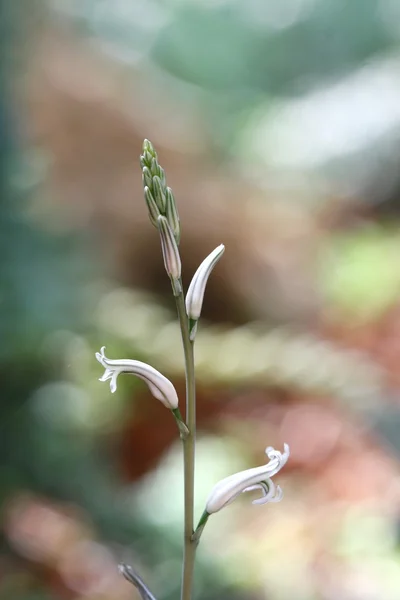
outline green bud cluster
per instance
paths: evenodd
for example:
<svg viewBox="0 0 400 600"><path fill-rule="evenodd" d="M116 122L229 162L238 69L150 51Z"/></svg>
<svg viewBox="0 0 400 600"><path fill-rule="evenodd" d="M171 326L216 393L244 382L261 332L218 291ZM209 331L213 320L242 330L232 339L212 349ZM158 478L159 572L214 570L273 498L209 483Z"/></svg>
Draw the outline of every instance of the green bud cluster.
<svg viewBox="0 0 400 600"><path fill-rule="evenodd" d="M142 179L143 183L145 200L148 208L150 221L158 229L158 217L163 216L167 219L169 225L173 233L177 244L179 244L180 238L180 222L175 199L171 188L167 187L164 169L159 165L157 154L150 140L144 139L142 153L140 157L140 162L142 170Z"/></svg>

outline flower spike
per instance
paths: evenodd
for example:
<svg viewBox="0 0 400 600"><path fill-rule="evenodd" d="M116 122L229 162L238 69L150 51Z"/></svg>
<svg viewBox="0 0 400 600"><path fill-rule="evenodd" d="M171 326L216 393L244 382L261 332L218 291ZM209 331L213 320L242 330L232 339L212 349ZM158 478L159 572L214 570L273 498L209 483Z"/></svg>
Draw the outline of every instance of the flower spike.
<svg viewBox="0 0 400 600"><path fill-rule="evenodd" d="M197 321L200 317L206 285L211 272L214 267L224 252L225 248L223 244L221 244L203 260L193 277L186 296L186 310L189 318L193 324L191 328L191 339L194 338L196 331Z"/></svg>
<svg viewBox="0 0 400 600"><path fill-rule="evenodd" d="M102 347L100 352L96 353L96 358L105 369L104 375L98 380L103 381L110 380L110 389L113 394L117 388L117 379L119 374L123 373L135 375L145 381L154 397L161 401L167 408L174 410L178 408L178 397L175 389L172 383L158 371L149 365L140 361L125 359L119 359L115 360L109 359L105 356L105 347Z"/></svg>
<svg viewBox="0 0 400 600"><path fill-rule="evenodd" d="M215 485L210 494L206 503L206 511L207 515L217 512L235 500L240 494L258 489L262 490L262 497L253 501L253 504L265 504L269 502L278 502L282 499L283 495L281 488L273 483L271 478L285 465L289 457L289 446L284 443L284 452L282 453L270 447L266 448L266 453L270 461L265 465L239 472L220 481Z"/></svg>
<svg viewBox="0 0 400 600"><path fill-rule="evenodd" d="M175 237L176 242L179 246L180 236L180 226L178 213L175 199L171 189L166 184L166 179L164 169L159 165L157 154L153 146L149 140L145 139L143 143L142 153L140 156L140 160L145 199L149 212L150 222L156 227L158 227L157 217L160 215L166 217Z"/></svg>

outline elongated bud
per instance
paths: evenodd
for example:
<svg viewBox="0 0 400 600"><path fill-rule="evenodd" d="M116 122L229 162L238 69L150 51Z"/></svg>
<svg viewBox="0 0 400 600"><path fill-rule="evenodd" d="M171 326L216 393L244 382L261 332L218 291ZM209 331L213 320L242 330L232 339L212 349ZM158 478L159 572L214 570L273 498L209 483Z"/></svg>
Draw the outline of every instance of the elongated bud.
<svg viewBox="0 0 400 600"><path fill-rule="evenodd" d="M157 220L160 234L162 250L165 268L172 281L178 282L181 275L181 261L178 248L171 228L167 220L164 216L159 216ZM177 296L181 290L179 285L174 292Z"/></svg>
<svg viewBox="0 0 400 600"><path fill-rule="evenodd" d="M142 146L144 154L149 153L150 156L157 159L157 154L151 142L147 139L145 139Z"/></svg>
<svg viewBox="0 0 400 600"><path fill-rule="evenodd" d="M164 190L166 187L166 178L164 169L159 165L158 166L158 176L160 177L161 183Z"/></svg>
<svg viewBox="0 0 400 600"><path fill-rule="evenodd" d="M187 314L192 323L191 332L191 340L194 336L196 331L196 323L200 316L202 307L206 284L212 270L224 252L225 248L223 244L221 244L205 258L197 270L190 284L186 297L186 308Z"/></svg>
<svg viewBox="0 0 400 600"><path fill-rule="evenodd" d="M151 160L150 171L153 177L159 175L159 166L156 160L154 158Z"/></svg>
<svg viewBox="0 0 400 600"><path fill-rule="evenodd" d="M150 170L151 163L153 159L152 153L151 155L148 151L145 151L143 155L145 163L149 168Z"/></svg>
<svg viewBox="0 0 400 600"><path fill-rule="evenodd" d="M265 465L239 472L220 481L215 485L210 494L206 503L206 511L207 515L217 512L232 502L242 493L260 489L262 493L262 497L253 501L253 504L265 504L269 502L278 502L282 499L283 495L281 488L273 483L272 478L286 463L289 457L289 446L284 443L284 452L282 453L269 446L265 451L270 461Z"/></svg>
<svg viewBox="0 0 400 600"><path fill-rule="evenodd" d="M175 200L173 193L171 188L167 187L166 194L166 217L171 228L174 234L177 245L180 241L180 222Z"/></svg>
<svg viewBox="0 0 400 600"><path fill-rule="evenodd" d="M149 188L146 186L144 189L144 194L146 203L148 208L150 221L156 227L158 228L157 219L160 214L158 207L152 194Z"/></svg>
<svg viewBox="0 0 400 600"><path fill-rule="evenodd" d="M178 397L175 389L172 383L158 371L149 365L140 361L126 359L110 360L105 355L105 347L102 347L99 353L96 353L96 358L105 369L105 372L99 381L105 381L110 380L110 389L113 394L117 388L117 379L119 374L123 373L135 375L145 381L154 397L161 401L165 406L173 411L178 408Z"/></svg>
<svg viewBox="0 0 400 600"><path fill-rule="evenodd" d="M151 190L152 188L152 177L149 169L146 166L142 168L143 185L149 187Z"/></svg>
<svg viewBox="0 0 400 600"><path fill-rule="evenodd" d="M166 206L166 199L163 187L160 179L158 176L154 176L152 182L153 180L153 195L161 214L165 216Z"/></svg>

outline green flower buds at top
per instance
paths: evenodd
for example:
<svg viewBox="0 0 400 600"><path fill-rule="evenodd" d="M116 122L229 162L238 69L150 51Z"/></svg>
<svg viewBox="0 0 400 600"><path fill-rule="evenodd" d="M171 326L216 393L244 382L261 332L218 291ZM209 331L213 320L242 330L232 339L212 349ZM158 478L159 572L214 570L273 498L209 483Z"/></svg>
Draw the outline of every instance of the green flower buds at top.
<svg viewBox="0 0 400 600"><path fill-rule="evenodd" d="M110 380L110 388L112 393L116 392L118 375L122 373L135 375L145 381L154 397L161 401L167 408L174 410L178 408L178 397L175 389L172 383L158 371L149 365L139 361L127 359L120 359L114 360L108 359L105 355L105 347L102 347L99 353L96 353L96 358L105 369L104 375L98 380L103 381Z"/></svg>
<svg viewBox="0 0 400 600"><path fill-rule="evenodd" d="M280 471L287 461L290 453L288 444L284 444L284 452L282 453L269 446L265 452L269 459L267 464L259 467L246 470L239 472L224 479L217 483L212 490L206 502L206 513L211 514L217 512L234 501L240 494L258 489L262 491L262 497L253 501L253 504L265 504L269 502L278 502L282 499L283 495L281 488L273 483L271 478Z"/></svg>
<svg viewBox="0 0 400 600"><path fill-rule="evenodd" d="M151 223L157 227L156 214L166 217L174 235L176 243L179 244L180 240L180 224L175 199L171 189L166 186L166 179L164 169L159 165L157 155L154 148L149 140L144 140L143 147L143 151L140 157L140 162L142 170L142 175L145 198L149 211L149 216ZM155 210L154 203L156 204L157 211Z"/></svg>
<svg viewBox="0 0 400 600"><path fill-rule="evenodd" d="M147 139L145 139L143 143L143 152L145 156L147 153L151 156L150 161L152 157L157 159L157 154L151 142Z"/></svg>
<svg viewBox="0 0 400 600"><path fill-rule="evenodd" d="M191 339L194 339L197 326L197 321L200 317L206 285L212 270L224 252L225 248L223 244L221 244L203 260L192 279L186 297L186 308L187 314L191 322Z"/></svg>

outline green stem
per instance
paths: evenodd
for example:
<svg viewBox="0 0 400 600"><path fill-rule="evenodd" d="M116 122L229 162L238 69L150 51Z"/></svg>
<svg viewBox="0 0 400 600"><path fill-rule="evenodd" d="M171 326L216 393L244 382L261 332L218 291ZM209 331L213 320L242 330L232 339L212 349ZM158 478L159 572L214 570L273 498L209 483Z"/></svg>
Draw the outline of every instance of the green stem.
<svg viewBox="0 0 400 600"><path fill-rule="evenodd" d="M197 526L197 527L192 536L192 541L198 545L201 536L207 522L210 515L205 509L204 511Z"/></svg>
<svg viewBox="0 0 400 600"><path fill-rule="evenodd" d="M196 416L196 400L194 358L194 342L190 340L189 325L184 300L182 291L175 297L180 325L185 359L186 387L186 424L190 433L183 439L184 463L184 553L181 594L181 600L191 600L195 555L197 545L192 539L194 523L194 482L195 460Z"/></svg>

